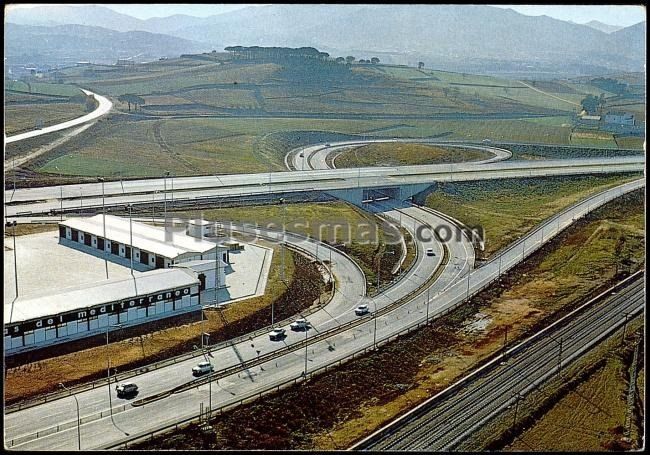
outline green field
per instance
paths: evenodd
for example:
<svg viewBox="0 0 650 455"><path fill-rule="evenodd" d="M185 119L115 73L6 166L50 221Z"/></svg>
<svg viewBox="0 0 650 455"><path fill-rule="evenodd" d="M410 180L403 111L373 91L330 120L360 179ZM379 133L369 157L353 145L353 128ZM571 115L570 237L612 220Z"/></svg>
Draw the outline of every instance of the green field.
<svg viewBox="0 0 650 455"><path fill-rule="evenodd" d="M391 269L399 259L401 248L400 243L389 233L379 219L349 204L342 202L330 202L326 203L300 203L283 206L279 204L212 209L193 212L181 212L184 216L224 222L254 224L276 230L281 230L286 220L286 231L297 233L334 244L346 244L340 247L355 260L366 276L369 289L373 288L376 282L376 262L378 253L385 250L394 251L393 255L383 255L381 262L381 281L391 280Z"/></svg>
<svg viewBox="0 0 650 455"><path fill-rule="evenodd" d="M481 226L485 233L485 250L482 255L486 257L520 237L537 224L562 209L592 194L640 177L627 174L619 175L513 179L495 181L450 183L441 184L426 198L426 205L456 218L471 227Z"/></svg>
<svg viewBox="0 0 650 455"><path fill-rule="evenodd" d="M73 103L55 103L50 104L33 104L5 105L5 134L9 136L32 130L36 128L37 121L43 121L42 126L45 127L67 121L84 115L87 113L84 105Z"/></svg>
<svg viewBox="0 0 650 455"><path fill-rule="evenodd" d="M7 83L5 87L30 97L29 90L62 95L79 92L72 84L77 84L113 98L113 114L86 132L31 164L29 170L49 173L56 168L69 176L148 177L170 171L176 175L245 173L284 169L283 155L294 146L360 137L443 137L447 139L477 141L487 138L491 140L615 148L640 145L640 140L615 138L611 135L598 139L583 137L582 133L572 132L572 121L576 106L572 104L598 88L579 81L528 81L532 88L522 82L484 76L383 65L355 65L331 78L310 77L300 66L288 67L275 63L224 61L207 56L181 58L130 66L94 65L64 69L27 84L21 81ZM116 99L125 92L142 96L146 102L135 111ZM15 119L21 115L11 111Z"/></svg>
<svg viewBox="0 0 650 455"><path fill-rule="evenodd" d="M375 143L345 151L334 160L337 168L381 166L416 165L425 164L434 164L465 161L485 160L494 157L491 153L476 150L451 147L443 147L420 144L404 143Z"/></svg>

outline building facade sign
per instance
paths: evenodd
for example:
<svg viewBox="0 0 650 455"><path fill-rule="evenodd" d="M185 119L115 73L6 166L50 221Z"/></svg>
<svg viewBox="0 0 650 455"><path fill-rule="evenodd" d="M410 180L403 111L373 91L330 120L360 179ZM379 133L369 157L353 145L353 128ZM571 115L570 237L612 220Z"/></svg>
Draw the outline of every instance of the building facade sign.
<svg viewBox="0 0 650 455"><path fill-rule="evenodd" d="M95 317L101 315L114 315L129 309L154 305L159 302L180 299L185 296L191 296L191 287L186 287L180 289L172 290L126 300L105 304L91 308L78 309L74 311L39 319L31 320L13 324L6 324L4 328L4 336L21 336L26 332L70 322L77 321L84 321L91 317Z"/></svg>

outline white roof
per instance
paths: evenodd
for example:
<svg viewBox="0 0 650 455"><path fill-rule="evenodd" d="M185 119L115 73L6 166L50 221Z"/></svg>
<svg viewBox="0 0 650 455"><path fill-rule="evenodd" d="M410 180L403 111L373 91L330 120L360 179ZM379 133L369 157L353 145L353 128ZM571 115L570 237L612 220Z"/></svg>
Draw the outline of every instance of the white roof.
<svg viewBox="0 0 650 455"><path fill-rule="evenodd" d="M166 232L165 229L145 224L140 222L132 221L133 247L171 259L187 253L194 253L199 254L208 252L215 249L215 243L210 242L186 235L184 232L170 231ZM106 239L127 245L131 245L129 219L110 215L106 215ZM104 237L103 222L103 214L87 218L73 218L58 224L89 233L99 237Z"/></svg>
<svg viewBox="0 0 650 455"><path fill-rule="evenodd" d="M189 268L193 270L198 272L215 269L215 261L211 259L212 260L196 260L183 262L175 264L170 267L176 267ZM220 260L219 268L224 269L230 265L222 260Z"/></svg>
<svg viewBox="0 0 650 455"><path fill-rule="evenodd" d="M135 284L133 278L121 278L61 289L56 295L51 293L36 294L17 299L14 304L13 315L10 321L11 311L11 301L5 301L4 312L4 323L18 322L50 316L71 311L85 309L99 305L123 300L176 288L198 284L200 283L193 273L184 269L157 269L135 276Z"/></svg>

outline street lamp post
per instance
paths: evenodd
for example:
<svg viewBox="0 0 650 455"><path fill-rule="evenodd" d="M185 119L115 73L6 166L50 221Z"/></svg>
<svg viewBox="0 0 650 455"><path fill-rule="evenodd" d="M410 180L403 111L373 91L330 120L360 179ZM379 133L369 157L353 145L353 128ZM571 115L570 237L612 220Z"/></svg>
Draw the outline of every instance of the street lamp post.
<svg viewBox="0 0 650 455"><path fill-rule="evenodd" d="M166 179L169 175L170 174L167 170L164 174L164 221L166 224L167 216L166 191Z"/></svg>
<svg viewBox="0 0 650 455"><path fill-rule="evenodd" d="M73 394L63 383L59 383L60 388L61 387L70 393L73 397L76 403L77 417L77 428L78 450L81 451L80 427L80 411L78 399L77 400L76 394Z"/></svg>
<svg viewBox="0 0 650 455"><path fill-rule="evenodd" d="M118 328L123 326L120 324L108 324L106 327L106 342L107 364L107 380L108 384L109 404L109 408L110 412L111 420L113 420L112 405L112 396L110 386L110 363L109 340L109 330L112 326ZM114 420L113 422L114 426L115 424Z"/></svg>
<svg viewBox="0 0 650 455"><path fill-rule="evenodd" d="M6 224L7 227L11 226L12 228L13 243L14 261L15 288L16 292L16 297L17 299L19 294L18 287L18 282L17 263L16 240L16 229L17 221L14 220Z"/></svg>
<svg viewBox="0 0 650 455"><path fill-rule="evenodd" d="M308 352L308 346L307 341L309 324L308 321L305 326L305 350L304 369L304 375L306 379L307 371L307 364L308 360L307 356Z"/></svg>
<svg viewBox="0 0 650 455"><path fill-rule="evenodd" d="M134 254L133 247L132 224L132 204L128 204L129 216L129 220L130 246L129 244L130 252L130 268L131 274L135 283L135 279L133 271L133 258Z"/></svg>
<svg viewBox="0 0 650 455"><path fill-rule="evenodd" d="M427 288L427 296L426 315L426 323L428 326L429 318L429 312L430 294L430 288Z"/></svg>
<svg viewBox="0 0 650 455"><path fill-rule="evenodd" d="M286 206L284 198L280 198L280 204L282 205L283 213L283 227L282 231L281 256L281 281L285 282L285 253L286 245L285 247L286 241Z"/></svg>
<svg viewBox="0 0 650 455"><path fill-rule="evenodd" d="M380 274L381 268L380 270L381 257L385 254L390 254L394 255L396 253L393 251L389 251L383 250L378 256L377 275L377 292L379 292L380 284Z"/></svg>
<svg viewBox="0 0 650 455"><path fill-rule="evenodd" d="M108 264L106 250L106 230L105 207L105 201L104 182L106 179L102 178L97 179L101 182L102 188L102 204L103 226L103 235L104 239L103 254L104 258L105 266L106 279L109 279Z"/></svg>

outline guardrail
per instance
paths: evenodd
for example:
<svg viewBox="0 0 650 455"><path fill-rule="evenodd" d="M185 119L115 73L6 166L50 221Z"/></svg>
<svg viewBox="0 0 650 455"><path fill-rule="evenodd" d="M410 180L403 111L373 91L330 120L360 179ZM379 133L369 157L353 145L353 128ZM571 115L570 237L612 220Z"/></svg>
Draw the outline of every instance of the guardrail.
<svg viewBox="0 0 650 455"><path fill-rule="evenodd" d="M627 286L631 280L638 278L638 276L646 271L642 269L631 275L565 315L505 352L499 351L488 358L486 363L411 410L350 447L349 450L360 450L383 438L388 433L392 433L394 427L401 423L415 418L427 411L431 404L448 396L470 381L492 371L503 359L519 352L545 335L549 331L558 326L562 326L577 314L587 309L597 302L623 287Z"/></svg>
<svg viewBox="0 0 650 455"><path fill-rule="evenodd" d="M18 403L10 406L5 407L5 414L11 413L66 397L73 394L105 386L107 379L99 379L91 382L69 387L67 391L55 392L36 399ZM205 355L202 351L191 351L161 361L114 375L110 380L122 381L153 370ZM210 345L205 348L209 351L213 351L225 348L234 343L238 343L262 334L267 333L275 327L288 324L294 320L297 314L283 320L241 336ZM311 307L299 313L299 315L308 316L319 310L332 300L335 293L331 293L328 299L322 304ZM312 256L310 252L294 245L286 246L308 256ZM344 252L337 250L337 252L345 256L356 265L354 261ZM331 268L318 260L328 270L329 274L333 277ZM278 240L271 237L258 234L262 237L272 240ZM307 238L298 234L291 233L292 236ZM325 249L334 247L324 244ZM334 279L331 284L334 285Z"/></svg>
<svg viewBox="0 0 650 455"><path fill-rule="evenodd" d="M535 252L544 244L537 243L523 254L521 260L505 266L501 271L478 288L468 292L466 296L460 298L457 302L449 304L442 308L423 322L421 317L412 324L394 334L378 339L374 344L377 348L385 344L422 327L450 313L466 303L473 297L487 288L521 261ZM366 346L338 360L336 364L325 365L310 372L305 376L300 375L280 384L276 384L259 392L252 393L243 398L235 405L232 403L216 409L221 413L225 410L258 398L266 394L274 392L284 386L308 379L319 373L324 372L358 356L362 355L375 348ZM198 416L193 416L170 425L162 426L154 430L146 432L128 440L132 442L150 438L157 434L161 434L188 425L197 420ZM521 240L534 236L539 230L544 228L558 216L581 207L586 202L613 189L609 189L577 203L566 210L544 222L539 228L534 230ZM104 449L120 447L128 448L128 441L123 441L119 443L108 445ZM568 227L565 226L547 237L547 241ZM589 211L609 201L600 201L594 208L588 204ZM363 318L364 319L350 322L366 323L373 318ZM632 184L631 188L616 196L632 191L637 188ZM516 346L506 353L515 352ZM619 188L630 184L625 184L614 188ZM504 249L503 254L511 249ZM337 334L332 332L328 337ZM383 310L389 309L386 306Z"/></svg>
<svg viewBox="0 0 650 455"><path fill-rule="evenodd" d="M406 303L416 294L422 291L420 287L371 315L345 323L314 336L273 352L236 366L223 370L218 377L214 375L189 382L178 387L176 392L201 385L221 376L222 372L226 376L250 367L256 366L291 351L300 349L307 345L322 341L355 326L367 323L378 315L383 315ZM420 317L417 321L394 334L378 339L374 345L378 347L396 339L434 321L455 310L469 301L473 297L488 287L501 276L514 267L521 261L535 252L545 244L540 242L523 252L521 259L502 268L500 273L489 279L478 288L468 292L466 296L460 298L457 302L448 304L422 322ZM614 197L618 197L645 185L645 181L637 180L601 192L575 204L569 208L550 218L514 244L524 241L546 227L558 217L582 206L591 200L609 191L629 185L623 192ZM315 374L326 371L336 366L331 364L316 369L310 372L305 376L299 376L248 395L235 404L231 403L218 409L221 413L227 408L239 405L280 389L283 386L310 378ZM131 441L165 432L196 420L197 416L188 418L146 433L129 439ZM367 346L344 357L338 361L338 366L375 348ZM594 206L587 204L590 211L610 201L600 201ZM127 446L126 442L115 443L103 448L111 448L121 446ZM546 238L547 241L568 227L564 226ZM504 254L512 248L504 248L499 255ZM218 345L228 345L234 341L231 340ZM190 357L204 354L200 352ZM243 340L249 337L243 336Z"/></svg>

